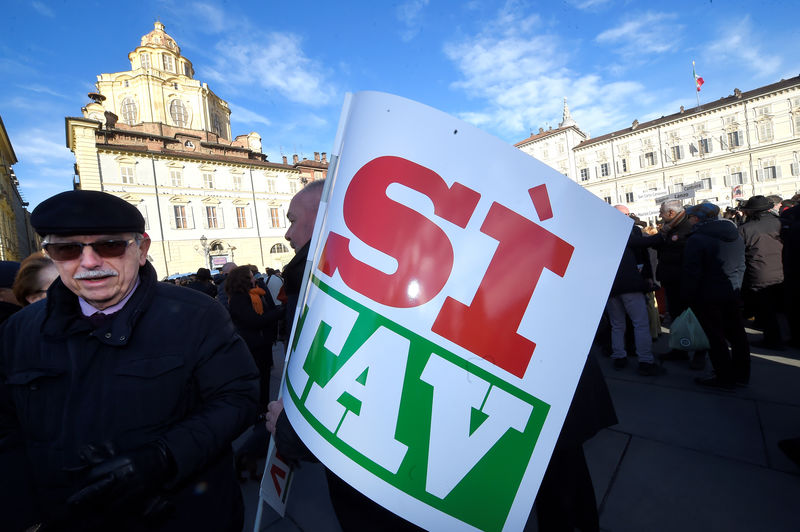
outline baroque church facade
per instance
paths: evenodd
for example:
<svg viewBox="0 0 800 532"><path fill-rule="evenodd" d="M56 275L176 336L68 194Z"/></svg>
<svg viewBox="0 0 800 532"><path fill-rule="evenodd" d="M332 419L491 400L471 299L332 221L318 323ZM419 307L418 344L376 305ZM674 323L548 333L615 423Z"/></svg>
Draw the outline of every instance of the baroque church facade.
<svg viewBox="0 0 800 532"><path fill-rule="evenodd" d="M232 137L229 105L205 84L194 78L194 67L159 21L152 31L142 37L140 45L128 55L131 70L98 75L95 92L88 94L92 101L82 108L82 116L65 118L67 145L75 155L75 188L106 191L129 201L142 212L152 242L149 259L161 277L194 271L199 267L217 268L228 262L280 268L294 256L283 238L287 227L286 212L292 196L308 182L326 177L328 164L325 153L315 153L314 160L271 161L262 153L261 138L256 132Z"/></svg>
<svg viewBox="0 0 800 532"><path fill-rule="evenodd" d="M678 199L689 205L709 200L724 209L755 195L780 195L785 200L800 192L800 76L744 92L736 88L732 95L691 109L681 108L677 113L642 123L635 119L630 127L591 138L581 130L571 115L565 97L562 121L557 129L541 130L514 145L518 148L554 168L610 204L625 204L643 220L654 222L658 215L660 203L668 199Z"/></svg>

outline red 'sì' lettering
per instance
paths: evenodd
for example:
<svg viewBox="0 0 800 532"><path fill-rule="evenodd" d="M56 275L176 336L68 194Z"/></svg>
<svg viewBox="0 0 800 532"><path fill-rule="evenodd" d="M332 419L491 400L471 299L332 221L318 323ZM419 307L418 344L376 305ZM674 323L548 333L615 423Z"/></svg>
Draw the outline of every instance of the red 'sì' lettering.
<svg viewBox="0 0 800 532"><path fill-rule="evenodd" d="M330 277L338 270L345 284L352 289L377 302L391 307L408 308L424 304L441 291L450 276L454 259L453 249L448 237L441 228L418 212L386 197L386 189L393 183L400 184L425 195L433 202L435 214L462 228L466 226L480 198L480 194L458 183L449 187L439 175L429 169L405 159L393 156L383 156L372 160L357 171L348 186L343 203L343 214L346 225L362 242L396 259L399 266L393 274L387 274L354 258L349 251L349 239L332 231L328 236L317 268Z"/></svg>
<svg viewBox="0 0 800 532"><path fill-rule="evenodd" d="M532 221L497 203L493 203L480 230L500 242L470 306L465 305L448 296L431 330L519 377L523 377L535 348L535 343L519 335L517 331L542 272L545 268L563 277L569 263L574 247Z"/></svg>

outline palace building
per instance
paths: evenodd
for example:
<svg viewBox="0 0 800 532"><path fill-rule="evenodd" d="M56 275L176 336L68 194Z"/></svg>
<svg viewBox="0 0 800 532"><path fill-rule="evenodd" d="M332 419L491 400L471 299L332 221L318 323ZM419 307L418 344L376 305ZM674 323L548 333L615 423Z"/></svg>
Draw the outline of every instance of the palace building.
<svg viewBox="0 0 800 532"><path fill-rule="evenodd" d="M293 195L308 182L327 176L327 154L315 153L315 160L270 162L262 150L259 133L232 136L228 104L194 77L194 67L158 21L152 31L142 37L140 46L128 54L130 70L98 75L95 92L88 94L92 101L82 108L82 116L65 118L67 145L75 155L75 188L112 192L135 205L143 214L151 241L150 258L160 277L195 271L199 267L217 268L228 261L280 268L294 256L284 239L287 207Z"/></svg>
<svg viewBox="0 0 800 532"><path fill-rule="evenodd" d="M744 92L735 88L732 95L691 109L680 108L678 113L641 123L634 119L629 128L589 138L572 118L565 97L562 121L557 129L541 130L514 145L564 174L610 204L624 204L643 219L653 222L657 216L660 202L672 198L692 204L711 200L723 209L751 196L776 194L788 199L800 191L800 76Z"/></svg>
<svg viewBox="0 0 800 532"><path fill-rule="evenodd" d="M0 260L20 261L35 251L39 250L39 239L30 224L30 214L25 208L28 204L21 195L19 189L19 182L12 166L18 162L17 158L1 117L0 118Z"/></svg>

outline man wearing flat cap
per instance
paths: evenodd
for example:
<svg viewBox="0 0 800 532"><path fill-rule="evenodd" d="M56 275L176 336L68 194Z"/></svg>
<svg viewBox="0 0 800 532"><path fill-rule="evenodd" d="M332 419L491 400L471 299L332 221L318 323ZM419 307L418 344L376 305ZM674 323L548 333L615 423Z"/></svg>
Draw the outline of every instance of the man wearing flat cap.
<svg viewBox="0 0 800 532"><path fill-rule="evenodd" d="M225 531L242 530L243 506L230 444L255 419L259 385L258 372L243 341L235 333L227 313L212 299L195 291L157 282L155 270L146 260L150 242L144 233L144 219L136 208L120 198L103 192L78 190L59 194L42 202L32 213L31 224L43 238L43 249L54 261L60 276L49 288L47 299L25 307L4 323L0 336L0 456L5 464L14 457L29 470L16 478L3 477L2 483L18 487L16 498L0 501L0 515L13 521L3 525L3 530L22 530L40 523L43 530L204 530ZM32 501L33 509L12 503L14 499Z"/></svg>
<svg viewBox="0 0 800 532"><path fill-rule="evenodd" d="M757 322L764 330L762 346L771 349L784 350L785 346L781 336L777 314L779 305L783 296L782 289L784 278L782 259L783 244L780 238L781 224L779 217L774 211L774 202L768 198L761 195L756 195L748 199L742 208L748 220L738 228L745 244L746 269L744 281L744 290L745 302L751 307Z"/></svg>

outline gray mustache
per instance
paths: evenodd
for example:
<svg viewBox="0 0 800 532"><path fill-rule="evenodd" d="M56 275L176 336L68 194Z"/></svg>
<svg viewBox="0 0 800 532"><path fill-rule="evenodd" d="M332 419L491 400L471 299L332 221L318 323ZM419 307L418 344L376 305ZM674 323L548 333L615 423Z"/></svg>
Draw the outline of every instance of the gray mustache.
<svg viewBox="0 0 800 532"><path fill-rule="evenodd" d="M106 277L114 277L119 275L117 271L111 270L93 270L91 271L83 272L75 274L73 277L75 280L79 280L94 279Z"/></svg>

